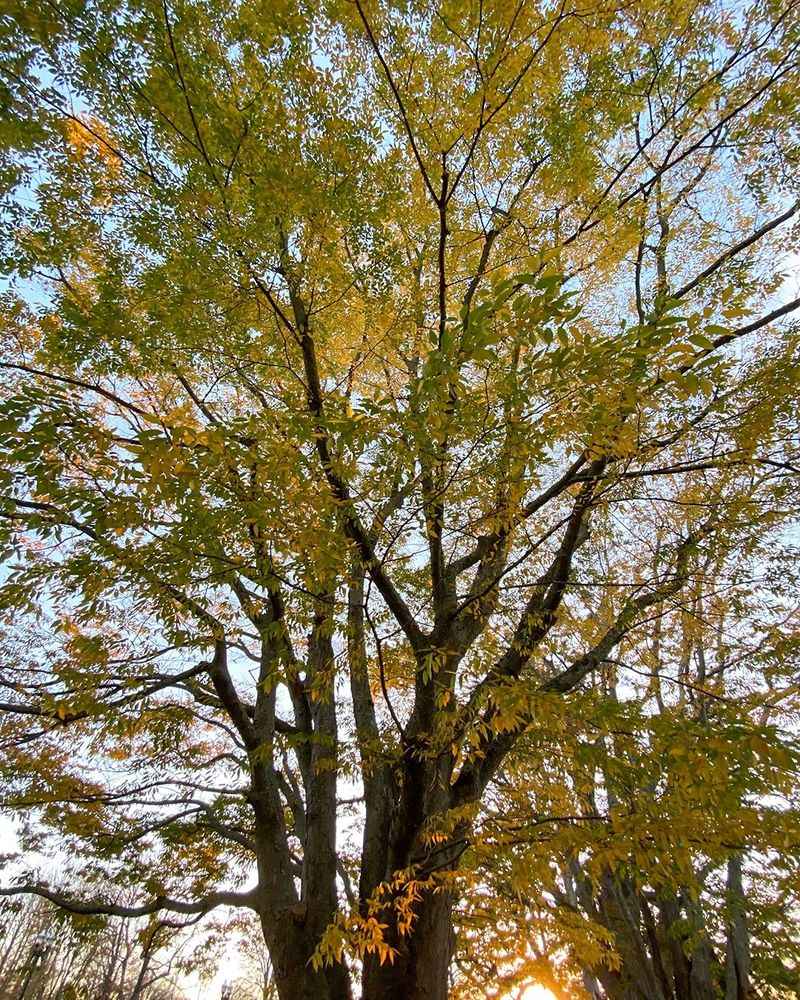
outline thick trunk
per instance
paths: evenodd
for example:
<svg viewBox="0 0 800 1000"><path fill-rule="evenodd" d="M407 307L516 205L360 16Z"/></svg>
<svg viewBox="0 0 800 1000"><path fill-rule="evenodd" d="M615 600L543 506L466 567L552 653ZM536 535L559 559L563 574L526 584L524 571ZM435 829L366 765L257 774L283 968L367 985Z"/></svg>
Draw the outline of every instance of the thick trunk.
<svg viewBox="0 0 800 1000"><path fill-rule="evenodd" d="M413 866L419 880L457 863L458 854L448 859L445 854L429 855L429 845L421 832L432 818L444 814L453 805L451 789L453 758L449 748L436 757L431 757L429 744L414 745L417 734L433 732L434 679L421 669L417 675L417 696L414 715L406 727L401 779L393 773L393 762L383 756L369 683L364 635L363 577L358 576L350 586L348 619L351 690L362 758L366 813L359 887L360 909L366 916L374 891L398 872ZM448 976L453 949L452 893L443 890L426 892L414 905L414 920L409 933L400 933L391 901L377 916L386 926L385 939L395 952L394 961L381 963L377 955L364 957L362 976L362 1000L447 1000ZM440 670L436 681L441 684L443 675Z"/></svg>
<svg viewBox="0 0 800 1000"><path fill-rule="evenodd" d="M387 938L398 952L394 962L381 964L376 957L367 957L364 963L362 981L362 1000L448 1000L448 975L454 944L452 920L453 897L449 892L440 891L426 894L416 907L417 916L410 934L400 936L395 926L387 929ZM262 920L263 931L273 965L273 978L280 1000L351 1000L348 974L343 965L335 964L315 971L310 960L317 944L303 926L298 913L298 920L289 915L278 927L270 920Z"/></svg>
<svg viewBox="0 0 800 1000"><path fill-rule="evenodd" d="M270 679L273 666L268 643L265 648L254 720L259 742L251 753L252 779L251 804L254 811L260 895L261 926L273 966L275 984L280 1000L351 1000L350 977L345 965L338 963L315 969L311 961L326 929L335 918L338 907L336 873L337 728L334 689L334 658L330 635L330 624L323 609L316 612L310 637L306 682L294 690L296 727L308 737L297 750L305 798L287 786L283 789L293 813L293 833L303 842L303 860L300 866L289 850L286 818L274 765L275 689Z"/></svg>
<svg viewBox="0 0 800 1000"><path fill-rule="evenodd" d="M262 919L263 932L273 966L273 977L280 1000L351 1000L347 970L339 964L315 970L310 962L317 943L304 929L299 921L287 914L286 919L278 925L271 921Z"/></svg>
<svg viewBox="0 0 800 1000"><path fill-rule="evenodd" d="M426 893L416 907L417 918L410 934L400 936L394 927L387 930L387 937L398 953L393 963L386 962L382 965L374 958L364 962L362 1000L446 1000L448 993L448 973L454 945L452 914L454 900L451 893L442 890Z"/></svg>
<svg viewBox="0 0 800 1000"><path fill-rule="evenodd" d="M643 932L643 922L639 899L634 887L625 879L615 878L609 871L602 876L599 900L599 910L603 924L614 933L615 945L622 961L621 969L604 985L609 995L620 1000L666 1000L664 985L655 968Z"/></svg>

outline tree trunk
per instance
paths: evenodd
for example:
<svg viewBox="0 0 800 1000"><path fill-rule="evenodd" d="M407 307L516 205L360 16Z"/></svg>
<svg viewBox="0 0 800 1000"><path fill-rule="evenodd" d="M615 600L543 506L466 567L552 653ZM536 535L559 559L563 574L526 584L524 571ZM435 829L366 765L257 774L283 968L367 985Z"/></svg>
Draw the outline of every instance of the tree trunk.
<svg viewBox="0 0 800 1000"><path fill-rule="evenodd" d="M658 906L660 917L660 930L662 939L666 942L666 949L671 971L673 988L676 1000L690 1000L690 968L688 959L674 930L681 917L680 906L678 901L674 894L665 891L660 894L658 901Z"/></svg>
<svg viewBox="0 0 800 1000"><path fill-rule="evenodd" d="M605 987L610 996L620 1000L666 1000L664 988L654 967L643 933L643 923L639 899L635 890L628 880L616 877L606 870L601 879L601 887L598 901L602 924L614 933L615 946L622 961L621 968Z"/></svg>
<svg viewBox="0 0 800 1000"><path fill-rule="evenodd" d="M684 905L686 913L699 940L691 956L690 987L691 1000L714 1000L719 995L718 986L718 977L719 967L706 931L704 914L698 901L687 898Z"/></svg>
<svg viewBox="0 0 800 1000"><path fill-rule="evenodd" d="M452 914L454 899L450 891L440 890L426 893L415 909L417 916L410 934L401 937L395 928L389 927L386 933L387 938L398 953L393 963L386 961L383 965L374 957L364 962L362 1000L447 1000L448 988L448 973L454 945Z"/></svg>
<svg viewBox="0 0 800 1000"><path fill-rule="evenodd" d="M147 935L143 947L139 971L130 1000L141 1000L147 985L147 976L153 956L156 950L156 942L159 932L164 927L160 924L156 924Z"/></svg>
<svg viewBox="0 0 800 1000"><path fill-rule="evenodd" d="M282 926L277 926L270 920L262 920L263 932L273 966L273 979L280 1000L352 1000L346 967L338 963L315 970L310 961L318 943L308 934L300 921L287 914Z"/></svg>
<svg viewBox="0 0 800 1000"><path fill-rule="evenodd" d="M453 898L452 893L442 890L426 894L414 909L418 915L410 934L400 935L395 926L386 928L386 938L398 952L394 962L385 961L382 966L376 956L367 956L363 965L361 1000L448 1000L448 975L454 944L452 920ZM278 931L271 922L261 921L273 965L273 982L280 1000L352 1000L347 969L338 963L315 970L309 961L317 945L299 922L289 916Z"/></svg>
<svg viewBox="0 0 800 1000"><path fill-rule="evenodd" d="M750 965L749 942L746 914L746 906L742 880L742 856L738 853L728 861L727 885L730 914L727 938L725 985L725 1000L748 1000L750 993Z"/></svg>

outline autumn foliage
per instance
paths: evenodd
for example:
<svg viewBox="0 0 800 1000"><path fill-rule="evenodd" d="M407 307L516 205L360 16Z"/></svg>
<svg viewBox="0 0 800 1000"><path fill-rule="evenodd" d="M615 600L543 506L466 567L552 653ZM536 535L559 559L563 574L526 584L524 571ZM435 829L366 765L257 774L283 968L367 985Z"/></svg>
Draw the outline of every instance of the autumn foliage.
<svg viewBox="0 0 800 1000"><path fill-rule="evenodd" d="M73 915L189 923L243 910L263 932L280 1000L478 1000L540 981L563 996L632 1000L739 1000L790 996L798 978L798 370L798 235L800 12L795 2L489 0L276 0L6 0L0 19L0 175L4 187L0 511L2 805L18 820L23 852L67 852L86 866L80 886L52 886L18 858L10 862L3 895L38 894Z"/></svg>

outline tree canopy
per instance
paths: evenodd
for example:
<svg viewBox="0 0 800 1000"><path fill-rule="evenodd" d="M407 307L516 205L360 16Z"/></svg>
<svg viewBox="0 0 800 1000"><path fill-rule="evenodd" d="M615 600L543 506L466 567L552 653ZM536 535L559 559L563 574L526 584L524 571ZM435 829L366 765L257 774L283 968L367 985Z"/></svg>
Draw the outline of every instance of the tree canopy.
<svg viewBox="0 0 800 1000"><path fill-rule="evenodd" d="M0 534L7 566L0 580L5 655L0 666L3 806L20 817L24 848L67 850L85 866L74 892L17 869L2 894L34 893L75 914L193 922L221 906L253 912L263 931L280 1000L437 1000L493 996L537 980L566 995L638 1000L787 997L798 979L798 525L800 296L786 274L798 246L800 11L794 1L334 0L3 0L2 15L0 174L3 183Z"/></svg>

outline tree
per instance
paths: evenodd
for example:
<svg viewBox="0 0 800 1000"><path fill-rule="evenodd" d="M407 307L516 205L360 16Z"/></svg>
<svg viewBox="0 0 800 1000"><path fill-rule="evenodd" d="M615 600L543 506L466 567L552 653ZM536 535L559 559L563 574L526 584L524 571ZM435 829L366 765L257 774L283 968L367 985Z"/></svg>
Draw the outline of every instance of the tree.
<svg viewBox="0 0 800 1000"><path fill-rule="evenodd" d="M708 569L758 543L780 545L797 513L797 299L783 292L781 265L796 245L800 25L795 4L525 2L414 4L348 0L238 4L40 0L9 7L2 21L4 256L12 281L4 296L3 521L9 565L0 600L9 632L3 669L6 806L30 816L32 836L52 831L97 872L137 891L135 905L25 881L2 891L35 893L77 914L201 916L223 905L257 913L282 1000L347 998L358 980L365 1000L440 1000L446 996L465 877L484 861L477 833L501 784L524 779L512 763L559 712L617 711L609 667L689 601L705 599ZM563 727L548 772L557 790L578 738ZM756 659L753 686L762 689L769 674ZM749 843L725 847L733 865ZM776 650L792 625L775 624ZM720 811L705 803L710 829Z"/></svg>
<svg viewBox="0 0 800 1000"><path fill-rule="evenodd" d="M174 928L166 922L155 919L134 921L93 916L73 916L34 896L21 900L3 900L0 928L0 996L9 1000L26 997L41 1000L76 1000L101 997L117 1000L180 1000L184 995L174 983L180 945ZM168 945L172 954L165 956L162 949Z"/></svg>
<svg viewBox="0 0 800 1000"><path fill-rule="evenodd" d="M233 1000L279 1000L273 976L272 964L262 936L259 931L253 914L247 914L238 929L238 945L240 973L229 985Z"/></svg>

